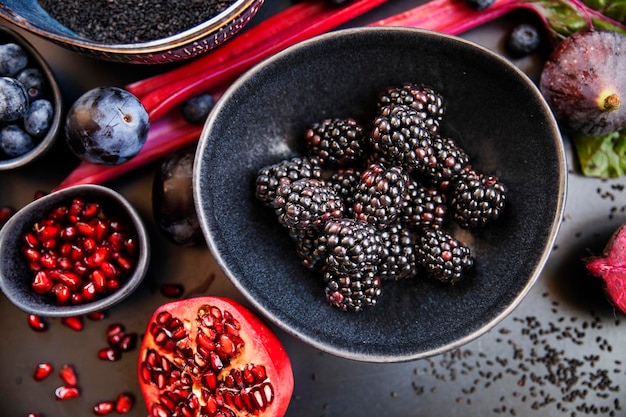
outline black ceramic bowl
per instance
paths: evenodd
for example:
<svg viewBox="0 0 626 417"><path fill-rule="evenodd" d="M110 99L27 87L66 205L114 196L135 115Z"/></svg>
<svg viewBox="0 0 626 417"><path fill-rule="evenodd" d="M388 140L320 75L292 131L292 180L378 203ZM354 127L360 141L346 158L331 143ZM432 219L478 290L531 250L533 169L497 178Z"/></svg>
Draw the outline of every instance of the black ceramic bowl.
<svg viewBox="0 0 626 417"><path fill-rule="evenodd" d="M116 62L140 64L155 64L179 61L195 57L214 48L236 34L253 18L265 0L237 0L220 14L198 25L171 36L155 40L137 43L113 44L88 39L79 35L52 17L41 6L38 0L3 0L0 4L0 17L32 33L69 49L97 58Z"/></svg>
<svg viewBox="0 0 626 417"><path fill-rule="evenodd" d="M0 288L4 294L15 306L28 313L46 317L65 317L81 315L106 309L120 302L130 295L139 285L147 273L150 255L150 242L141 217L127 200L114 190L99 185L83 184L59 190L35 200L22 208L7 221L0 231ZM107 218L114 218L127 225L128 234L135 239L137 250L136 259L133 269L121 282L118 289L97 296L91 301L80 304L71 304L59 305L51 294L38 295L31 286L34 274L29 270L28 263L22 255L23 235L33 230L34 224L41 221L53 209L60 206L69 206L76 197L86 201L99 202Z"/></svg>
<svg viewBox="0 0 626 417"><path fill-rule="evenodd" d="M20 45L28 57L28 63L27 68L38 68L44 76L46 83L46 93L41 97L50 101L54 109L53 117L48 131L43 137L37 138L35 147L23 155L12 157L4 157L0 154L0 170L11 170L26 165L47 153L53 146L57 138L63 112L63 104L61 92L54 75L47 63L37 49L22 36L13 30L0 25L0 44L14 43Z"/></svg>
<svg viewBox="0 0 626 417"><path fill-rule="evenodd" d="M330 33L294 46L262 63L241 77L221 98L205 125L195 159L194 190L198 212L208 244L227 276L259 312L288 333L321 350L345 358L375 362L405 361L434 355L459 346L485 333L515 308L538 277L550 253L562 217L566 188L566 164L560 134L551 112L533 82L507 60L486 49L458 38L417 29L389 28L356 28ZM474 251L475 265L464 280L449 286L428 278L385 283L378 304L359 313L342 312L326 303L321 275L302 268L293 243L271 209L264 207L255 197L255 178L260 168L304 153L303 131L313 123L328 117L353 117L365 124L373 119L378 92L406 81L424 83L438 90L448 101L441 132L453 137L470 155L475 168L498 176L508 187L507 207L499 220L477 231L463 231L461 238Z"/></svg>

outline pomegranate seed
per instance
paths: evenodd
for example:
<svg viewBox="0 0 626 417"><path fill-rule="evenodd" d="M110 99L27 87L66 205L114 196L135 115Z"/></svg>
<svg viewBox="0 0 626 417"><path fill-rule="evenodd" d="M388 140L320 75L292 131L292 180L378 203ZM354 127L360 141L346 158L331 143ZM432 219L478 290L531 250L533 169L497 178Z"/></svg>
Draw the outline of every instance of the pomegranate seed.
<svg viewBox="0 0 626 417"><path fill-rule="evenodd" d="M104 320L107 316L105 312L103 311L97 311L87 314L87 318L94 321L99 321Z"/></svg>
<svg viewBox="0 0 626 417"><path fill-rule="evenodd" d="M38 262L40 258L40 253L36 249L28 247L24 247L22 251L22 253L25 257L27 260L32 261Z"/></svg>
<svg viewBox="0 0 626 417"><path fill-rule="evenodd" d="M67 303L70 298L70 291L66 284L60 283L56 283L50 291L56 298L58 304L63 305L67 304Z"/></svg>
<svg viewBox="0 0 626 417"><path fill-rule="evenodd" d="M60 282L66 285L71 292L77 289L82 281L79 275L73 272L68 271L64 271L59 274L58 278Z"/></svg>
<svg viewBox="0 0 626 417"><path fill-rule="evenodd" d="M181 296L183 294L184 290L184 286L180 284L171 284L167 283L169 284L162 284L160 287L160 291L163 296L170 298L177 298Z"/></svg>
<svg viewBox="0 0 626 417"><path fill-rule="evenodd" d="M42 225L37 228L36 226L37 239L41 242L43 242L54 239L59 235L61 230L58 226L52 225Z"/></svg>
<svg viewBox="0 0 626 417"><path fill-rule="evenodd" d="M77 387L77 377L74 369L72 365L66 364L60 368L59 375L65 384L66 387Z"/></svg>
<svg viewBox="0 0 626 417"><path fill-rule="evenodd" d="M84 300L84 298L81 293L80 293L74 292L76 293L71 293L70 298L71 303L74 304L79 305L77 304L82 304Z"/></svg>
<svg viewBox="0 0 626 417"><path fill-rule="evenodd" d="M119 267L123 270L127 272L129 272L133 270L134 264L130 259L122 256L117 256L115 259Z"/></svg>
<svg viewBox="0 0 626 417"><path fill-rule="evenodd" d="M5 206L0 208L0 225L4 224L10 218L14 215L16 211L15 208L9 206Z"/></svg>
<svg viewBox="0 0 626 417"><path fill-rule="evenodd" d="M76 331L82 331L84 326L83 323L82 318L79 316L72 316L70 317L65 317L61 319L61 322L72 329Z"/></svg>
<svg viewBox="0 0 626 417"><path fill-rule="evenodd" d="M38 271L35 276L31 284L31 286L37 294L42 294L46 293L51 290L54 285L48 274L44 271Z"/></svg>
<svg viewBox="0 0 626 417"><path fill-rule="evenodd" d="M29 417L42 417L41 414L37 413L30 413L26 416Z"/></svg>
<svg viewBox="0 0 626 417"><path fill-rule="evenodd" d="M102 416L107 415L114 411L115 407L115 403L112 401L103 401L96 404L93 409L93 413L98 416Z"/></svg>
<svg viewBox="0 0 626 417"><path fill-rule="evenodd" d="M97 293L98 292L94 283L95 282L88 282L82 285L81 294L77 293L72 294L75 295L81 295L82 300L86 301L90 301L94 299L96 297Z"/></svg>
<svg viewBox="0 0 626 417"><path fill-rule="evenodd" d="M120 274L120 272L118 268L110 262L106 261L100 265L100 269L108 279L112 279L117 278Z"/></svg>
<svg viewBox="0 0 626 417"><path fill-rule="evenodd" d="M28 323L30 327L34 330L39 332L44 331L48 329L48 325L46 321L38 315L30 314L28 316Z"/></svg>
<svg viewBox="0 0 626 417"><path fill-rule="evenodd" d="M38 247L40 242L39 241L34 234L30 233L26 233L23 237L23 241L25 245L29 248L33 248Z"/></svg>
<svg viewBox="0 0 626 417"><path fill-rule="evenodd" d="M82 235L90 237L94 235L94 227L88 223L81 222L77 222L75 226L76 226L77 232Z"/></svg>
<svg viewBox="0 0 626 417"><path fill-rule="evenodd" d="M91 277L91 282L93 283L95 291L99 293L104 292L107 288L107 279L104 273L100 270L94 270L91 274L90 279Z"/></svg>
<svg viewBox="0 0 626 417"><path fill-rule="evenodd" d="M100 205L97 203L86 203L84 207L82 214L83 214L83 218L88 219L94 218L100 214Z"/></svg>
<svg viewBox="0 0 626 417"><path fill-rule="evenodd" d="M133 407L135 402L135 398L132 394L128 393L120 393L117 398L115 406L115 411L119 414L124 414L130 412Z"/></svg>
<svg viewBox="0 0 626 417"><path fill-rule="evenodd" d="M60 386L62 387L58 387L55 391L55 396L57 400L66 400L74 398L77 398L80 394L80 390L76 387L72 387Z"/></svg>
<svg viewBox="0 0 626 417"><path fill-rule="evenodd" d="M120 359L121 357L121 352L118 348L112 347L105 347L107 348L103 348L98 351L98 355L99 359L107 361L116 361Z"/></svg>
<svg viewBox="0 0 626 417"><path fill-rule="evenodd" d="M137 333L128 333L121 339L118 345L119 349L123 352L127 352L133 350L136 346L137 341L138 337Z"/></svg>
<svg viewBox="0 0 626 417"><path fill-rule="evenodd" d="M47 362L43 362L39 364L38 364L36 369L33 375L33 379L36 381L41 381L51 374L53 370L53 367L51 363Z"/></svg>
<svg viewBox="0 0 626 417"><path fill-rule="evenodd" d="M122 324L118 323L112 323L107 329L106 335L109 346L113 347L117 346L123 338L125 334L125 328Z"/></svg>

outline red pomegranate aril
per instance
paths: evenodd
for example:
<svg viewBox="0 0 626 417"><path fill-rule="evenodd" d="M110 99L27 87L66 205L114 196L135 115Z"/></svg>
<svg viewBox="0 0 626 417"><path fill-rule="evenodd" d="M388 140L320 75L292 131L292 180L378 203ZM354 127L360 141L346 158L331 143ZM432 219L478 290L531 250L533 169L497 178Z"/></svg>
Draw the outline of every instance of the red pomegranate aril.
<svg viewBox="0 0 626 417"><path fill-rule="evenodd" d="M87 223L81 221L77 222L75 226L78 233L84 236L91 237L95 236L94 235L94 227L88 223Z"/></svg>
<svg viewBox="0 0 626 417"><path fill-rule="evenodd" d="M114 347L105 347L107 348L103 348L98 351L98 355L99 359L107 361L116 361L120 359L121 359L121 352L118 348Z"/></svg>
<svg viewBox="0 0 626 417"><path fill-rule="evenodd" d="M26 416L29 417L42 417L41 414L37 413L30 413Z"/></svg>
<svg viewBox="0 0 626 417"><path fill-rule="evenodd" d="M93 413L98 416L102 416L107 415L111 413L115 410L115 403L112 401L104 401L97 403L93 408Z"/></svg>
<svg viewBox="0 0 626 417"><path fill-rule="evenodd" d="M117 346L124 336L125 334L125 328L123 324L119 323L113 323L108 326L106 334L108 344L113 347Z"/></svg>
<svg viewBox="0 0 626 417"><path fill-rule="evenodd" d="M101 206L97 203L86 203L83 208L82 213L83 218L88 219L94 218L95 217L99 215L101 211Z"/></svg>
<svg viewBox="0 0 626 417"><path fill-rule="evenodd" d="M61 239L74 239L78 234L78 233L75 226L74 225L71 225L64 227L60 234Z"/></svg>
<svg viewBox="0 0 626 417"><path fill-rule="evenodd" d="M127 252L132 255L136 254L137 250L138 249L136 240L130 237L124 241L124 246Z"/></svg>
<svg viewBox="0 0 626 417"><path fill-rule="evenodd" d="M39 251L33 248L27 247L26 247L22 249L22 253L28 261L38 262L41 256Z"/></svg>
<svg viewBox="0 0 626 417"><path fill-rule="evenodd" d="M68 208L64 206L60 206L55 208L54 208L50 211L49 216L51 218L58 221L62 219L67 216L68 210Z"/></svg>
<svg viewBox="0 0 626 417"><path fill-rule="evenodd" d="M38 364L33 375L33 379L36 381L41 381L51 374L53 371L53 366L51 363L47 362L43 362Z"/></svg>
<svg viewBox="0 0 626 417"><path fill-rule="evenodd" d="M120 270L114 265L110 262L106 261L100 265L100 269L105 276L105 277L109 279L113 279L117 278L120 274Z"/></svg>
<svg viewBox="0 0 626 417"><path fill-rule="evenodd" d="M92 253L98 246L97 242L93 238L89 237L84 237L86 238L82 239L82 244L85 252L88 253Z"/></svg>
<svg viewBox="0 0 626 417"><path fill-rule="evenodd" d="M73 304L77 305L82 304L85 300L85 299L82 294L77 292L73 292L70 296L70 302Z"/></svg>
<svg viewBox="0 0 626 417"><path fill-rule="evenodd" d="M65 325L76 331L82 331L84 326L82 318L79 316L73 316L69 317L65 317L61 319L61 322Z"/></svg>
<svg viewBox="0 0 626 417"><path fill-rule="evenodd" d="M179 297L183 294L184 290L184 286L181 284L168 283L160 285L160 291L163 296L170 298L177 298Z"/></svg>
<svg viewBox="0 0 626 417"><path fill-rule="evenodd" d="M77 387L77 376L75 370L73 366L69 364L63 364L59 372L59 376L65 384L66 387Z"/></svg>
<svg viewBox="0 0 626 417"><path fill-rule="evenodd" d="M85 316L89 319L93 321L99 321L104 320L107 316L106 312L102 311L97 311L89 313Z"/></svg>
<svg viewBox="0 0 626 417"><path fill-rule="evenodd" d="M66 400L79 397L80 395L80 391L78 387L74 387L60 386L62 387L58 387L55 391L55 396L57 400Z"/></svg>
<svg viewBox="0 0 626 417"><path fill-rule="evenodd" d="M104 273L100 270L94 270L91 274L90 278L96 292L100 293L106 291L107 287L107 278Z"/></svg>
<svg viewBox="0 0 626 417"><path fill-rule="evenodd" d="M63 271L58 274L57 279L68 287L69 291L71 292L77 289L80 285L82 281L81 277L77 274L73 272L67 271Z"/></svg>
<svg viewBox="0 0 626 417"><path fill-rule="evenodd" d="M48 328L48 323L41 317L37 315L33 314L29 314L28 316L28 320L27 320L30 327L34 330L38 332L46 331Z"/></svg>
<svg viewBox="0 0 626 417"><path fill-rule="evenodd" d="M4 207L0 207L0 226L2 225L10 219L16 212L15 208L10 206L2 206Z"/></svg>
<svg viewBox="0 0 626 417"><path fill-rule="evenodd" d="M60 283L56 283L50 291L56 298L57 304L62 305L67 304L70 299L71 293L69 289L66 284Z"/></svg>
<svg viewBox="0 0 626 417"><path fill-rule="evenodd" d="M40 244L39 240L37 238L34 234L30 233L26 233L23 237L23 242L27 247L32 248L38 247Z"/></svg>
<svg viewBox="0 0 626 417"><path fill-rule="evenodd" d="M119 414L125 414L131 411L135 403L135 399L134 395L130 393L125 392L119 394L116 400L115 411Z"/></svg>
<svg viewBox="0 0 626 417"><path fill-rule="evenodd" d="M134 263L131 260L116 253L114 256L116 262L119 267L123 270L127 272L128 272L132 271L134 267Z"/></svg>
<svg viewBox="0 0 626 417"><path fill-rule="evenodd" d="M129 334L125 334L118 344L119 349L123 352L127 352L132 350L135 349L137 342L138 337L137 333L127 333Z"/></svg>
<svg viewBox="0 0 626 417"><path fill-rule="evenodd" d="M118 289L120 284L119 285L119 281L116 279L111 279L107 280L107 290L112 291L114 291Z"/></svg>
<svg viewBox="0 0 626 417"><path fill-rule="evenodd" d="M35 228L39 242L45 242L49 240L54 239L59 235L61 230L58 226L50 224L42 224Z"/></svg>
<svg viewBox="0 0 626 417"><path fill-rule="evenodd" d="M52 280L49 276L45 271L38 271L35 276L31 284L31 286L37 294L44 294L51 290L54 284Z"/></svg>

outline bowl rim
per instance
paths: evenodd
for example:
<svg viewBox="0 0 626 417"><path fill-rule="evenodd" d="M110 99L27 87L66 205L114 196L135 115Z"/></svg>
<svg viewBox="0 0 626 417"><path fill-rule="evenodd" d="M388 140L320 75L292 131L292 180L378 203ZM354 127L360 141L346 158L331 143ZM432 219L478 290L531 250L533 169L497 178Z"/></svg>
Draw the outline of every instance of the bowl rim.
<svg viewBox="0 0 626 417"><path fill-rule="evenodd" d="M207 244L217 263L228 279L253 307L257 311L289 335L321 351L350 360L379 363L399 362L416 360L434 356L462 346L489 332L515 309L531 290L545 266L557 237L561 225L567 194L567 162L561 134L556 119L535 83L519 68L503 56L477 43L457 36L420 28L382 27L362 27L342 29L326 33L298 43L276 54L251 68L238 78L222 95L209 115L199 140L194 163L193 189L196 208ZM399 355L360 353L327 344L292 327L257 300L237 278L228 266L220 252L220 247L214 238L210 222L210 213L206 213L202 206L202 175L203 156L211 144L207 137L212 125L216 122L217 115L228 100L260 70L272 66L285 56L307 48L312 44L327 41L337 37L357 35L361 33L375 33L379 31L405 33L412 33L424 37L439 37L461 45L469 46L497 61L522 79L537 98L549 123L546 127L555 139L555 150L557 154L559 179L558 188L559 192L555 202L555 210L545 245L537 262L523 288L505 308L477 329L462 337L436 348Z"/></svg>
<svg viewBox="0 0 626 417"><path fill-rule="evenodd" d="M30 314L40 315L44 317L65 317L82 315L109 308L125 299L140 285L147 273L150 257L150 243L147 230L139 213L127 199L115 190L101 185L93 184L80 184L55 191L29 203L24 206L8 220L0 230L0 291L18 308ZM45 308L39 307L14 296L10 290L13 286L13 280L4 273L4 248L10 245L19 244L19 236L10 235L12 231L22 223L23 218L28 217L31 210L42 205L54 206L55 202L68 200L78 195L96 195L110 202L126 214L134 230L138 243L138 248L137 260L134 271L116 291L103 297L90 302L76 305L68 305L60 306L53 304L45 305Z"/></svg>
<svg viewBox="0 0 626 417"><path fill-rule="evenodd" d="M0 4L0 15L17 26L41 37L60 44L69 45L105 55L115 54L132 56L157 54L167 50L182 48L190 43L199 42L210 33L217 31L228 22L236 19L251 7L260 2L257 7L261 6L264 0L235 0L227 9L208 20L174 35L144 42L132 43L108 44L87 39L79 36L73 37L55 32L34 24Z"/></svg>
<svg viewBox="0 0 626 417"><path fill-rule="evenodd" d="M51 102L54 107L54 112L52 122L46 135L40 139L36 146L25 154L13 158L0 160L0 170L8 170L21 167L40 157L52 148L58 136L63 114L63 98L61 90L54 74L47 62L38 50L23 36L13 29L0 24L0 33L6 34L15 39L20 46L25 49L28 55L36 61L36 65L42 71L48 82L51 93Z"/></svg>

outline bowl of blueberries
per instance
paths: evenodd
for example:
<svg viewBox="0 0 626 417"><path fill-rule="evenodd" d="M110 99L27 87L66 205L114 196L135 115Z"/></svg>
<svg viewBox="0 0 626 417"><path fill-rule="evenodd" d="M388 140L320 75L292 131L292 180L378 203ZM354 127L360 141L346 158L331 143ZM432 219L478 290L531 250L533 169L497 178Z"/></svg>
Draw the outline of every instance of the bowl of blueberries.
<svg viewBox="0 0 626 417"><path fill-rule="evenodd" d="M11 29L0 26L0 170L9 170L26 165L46 153L55 142L61 122L62 106L62 96L54 75L46 62L36 49L23 37Z"/></svg>
<svg viewBox="0 0 626 417"><path fill-rule="evenodd" d="M198 216L208 245L225 274L258 311L283 330L309 345L339 357L370 362L397 362L433 356L465 344L493 328L521 302L539 276L556 239L564 207L567 172L562 139L552 113L533 81L506 59L481 46L457 37L419 29L382 27L342 29L304 41L264 61L238 79L217 102L204 127L197 150L194 171L194 192Z"/></svg>

